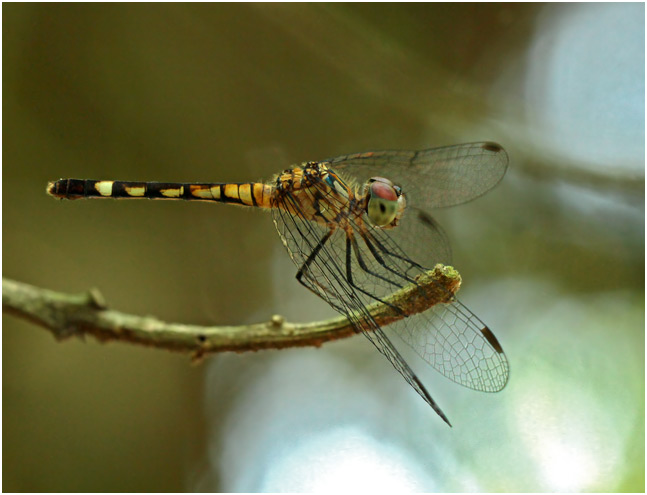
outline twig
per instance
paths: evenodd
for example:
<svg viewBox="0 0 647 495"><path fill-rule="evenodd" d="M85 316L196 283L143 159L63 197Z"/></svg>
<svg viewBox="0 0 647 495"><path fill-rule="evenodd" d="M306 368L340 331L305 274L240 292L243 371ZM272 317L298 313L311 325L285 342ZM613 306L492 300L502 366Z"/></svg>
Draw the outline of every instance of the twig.
<svg viewBox="0 0 647 495"><path fill-rule="evenodd" d="M96 289L80 294L66 294L45 289L3 278L2 286L3 310L47 328L59 341L74 336L91 335L101 341L120 341L177 351L192 353L194 358L200 358L206 354L227 351L243 352L263 349L305 346L318 346L327 341L348 337L357 333L344 316L317 322L297 324L285 322L281 316L273 316L269 322L237 326L202 326L164 322L150 316L136 316L108 309L100 293ZM436 304L450 301L460 286L461 278L456 269L437 264L434 269L419 275L416 280L417 284L410 284L386 298L385 302L399 306L407 314L414 314L423 311ZM389 306L376 302L367 308L380 326L386 325L402 318L402 314L397 313Z"/></svg>

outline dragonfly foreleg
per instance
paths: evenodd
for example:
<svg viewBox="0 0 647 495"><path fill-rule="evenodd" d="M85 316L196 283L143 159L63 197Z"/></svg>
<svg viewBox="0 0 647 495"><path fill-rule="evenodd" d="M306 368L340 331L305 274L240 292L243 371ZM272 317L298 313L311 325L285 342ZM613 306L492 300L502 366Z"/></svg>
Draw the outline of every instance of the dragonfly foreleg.
<svg viewBox="0 0 647 495"><path fill-rule="evenodd" d="M424 270L420 265L405 257L407 256L402 256L387 250L381 242L366 229L362 234L362 238L376 261L388 271L412 284L416 284L416 281L401 270L395 270L388 265L378 251L377 247L372 243L374 242L381 251L408 264L412 267L417 269Z"/></svg>
<svg viewBox="0 0 647 495"><path fill-rule="evenodd" d="M401 309L394 305L385 301L376 295L365 290L360 286L354 283L352 267L352 251L355 251L356 258L361 268L367 273L375 277L383 280L394 286L394 289L400 287L399 285L369 270L364 261L355 239L347 235L346 246L346 277L348 282L354 289L379 302L393 309L399 314L404 315Z"/></svg>

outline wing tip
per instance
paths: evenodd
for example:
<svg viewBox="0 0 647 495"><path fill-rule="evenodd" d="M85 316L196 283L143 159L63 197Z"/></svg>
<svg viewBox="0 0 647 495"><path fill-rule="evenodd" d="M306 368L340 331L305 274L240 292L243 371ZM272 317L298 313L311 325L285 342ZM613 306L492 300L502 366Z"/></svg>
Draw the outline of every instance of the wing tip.
<svg viewBox="0 0 647 495"><path fill-rule="evenodd" d="M493 152L494 153L505 152L505 151L501 145L495 142L493 142L487 141L489 142L484 142L481 144L481 148L487 151Z"/></svg>
<svg viewBox="0 0 647 495"><path fill-rule="evenodd" d="M492 391L499 392L505 388L509 380L509 367L505 353L502 348L502 347L493 333L485 324L480 330L486 340L492 347L502 358L502 364L505 368L505 371L501 374L506 378L502 381L498 381L500 382L497 387Z"/></svg>
<svg viewBox="0 0 647 495"><path fill-rule="evenodd" d="M509 162L509 158L507 153L505 149L500 144L490 141L480 143L480 146L484 151L492 153L497 156L503 161L505 165L504 170L504 174Z"/></svg>
<svg viewBox="0 0 647 495"><path fill-rule="evenodd" d="M487 342L493 347L496 352L500 354L504 354L502 347L498 341L496 337L486 324L480 330Z"/></svg>
<svg viewBox="0 0 647 495"><path fill-rule="evenodd" d="M453 428L453 426L444 414L440 416L441 417L447 425L451 428Z"/></svg>
<svg viewBox="0 0 647 495"><path fill-rule="evenodd" d="M416 390L423 398L441 418L451 429L453 427L446 415L444 413L429 393L418 377L412 373L411 377L415 382L418 388Z"/></svg>

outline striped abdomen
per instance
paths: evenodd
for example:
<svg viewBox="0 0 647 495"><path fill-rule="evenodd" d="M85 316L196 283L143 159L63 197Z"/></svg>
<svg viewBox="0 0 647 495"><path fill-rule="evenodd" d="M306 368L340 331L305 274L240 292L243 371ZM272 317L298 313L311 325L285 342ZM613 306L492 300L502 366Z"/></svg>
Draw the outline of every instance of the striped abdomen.
<svg viewBox="0 0 647 495"><path fill-rule="evenodd" d="M213 201L265 208L269 208L274 187L261 183L179 183L108 181L77 179L61 179L48 184L47 193L55 197L64 199L101 198L126 199L157 199L203 201Z"/></svg>

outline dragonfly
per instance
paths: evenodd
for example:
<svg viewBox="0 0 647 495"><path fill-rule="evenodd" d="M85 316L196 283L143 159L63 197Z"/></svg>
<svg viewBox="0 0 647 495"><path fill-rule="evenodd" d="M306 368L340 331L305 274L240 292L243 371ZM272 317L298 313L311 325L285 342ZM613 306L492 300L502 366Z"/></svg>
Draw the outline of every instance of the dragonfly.
<svg viewBox="0 0 647 495"><path fill-rule="evenodd" d="M450 427L449 420L369 310L369 306L382 303L403 317L388 327L433 368L449 379L468 388L495 393L504 388L509 378L508 360L494 332L450 293L447 300L415 314L407 314L405 305L388 295L417 282L417 278L438 263L451 263L451 251L446 234L430 214L430 210L461 204L481 196L500 182L508 168L508 155L500 145L492 142L477 142L416 151L404 150L372 151L344 155L319 161L306 162L285 170L267 182L225 183L181 183L75 179L61 179L48 183L47 194L62 199L98 198L182 200L226 203L269 210L280 238L297 268L297 280L349 320L356 332L364 335L390 362L412 387Z"/></svg>

